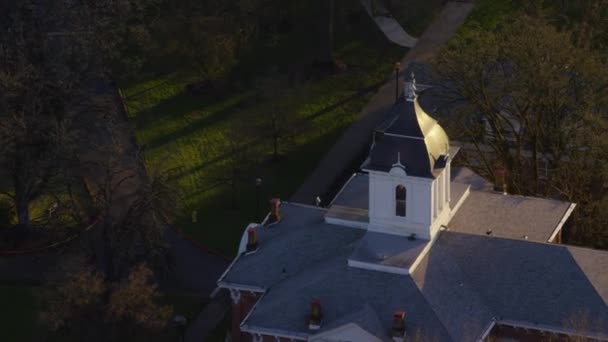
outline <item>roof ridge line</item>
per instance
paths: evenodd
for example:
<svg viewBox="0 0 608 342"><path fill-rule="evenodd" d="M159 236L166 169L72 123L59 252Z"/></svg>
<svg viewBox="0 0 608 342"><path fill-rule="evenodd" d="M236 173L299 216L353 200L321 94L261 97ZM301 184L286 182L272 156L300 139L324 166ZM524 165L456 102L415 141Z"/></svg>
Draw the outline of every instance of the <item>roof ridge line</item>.
<svg viewBox="0 0 608 342"><path fill-rule="evenodd" d="M472 190L472 191L480 193L489 194L499 196L521 197L526 199L537 200L553 201L557 202L566 203L573 203L575 202L564 201L557 199L540 197L536 196L532 196L517 194L513 194L509 193L505 194L503 192L497 191Z"/></svg>
<svg viewBox="0 0 608 342"><path fill-rule="evenodd" d="M583 246L579 246L567 244L561 244L551 243L546 241L526 240L511 237L493 236L487 236L485 235L466 232L448 230L447 233L452 234L461 234L475 236L488 239L495 239L510 240L518 242L526 243L541 244L547 246L558 248L563 248L567 249L572 248L583 250L588 250L588 251L604 253L608 254L608 250L598 249Z"/></svg>
<svg viewBox="0 0 608 342"><path fill-rule="evenodd" d="M470 276L465 272L464 272L462 268L450 252L449 250L444 251L451 257L452 261L457 268L458 272L461 274L465 281L469 281L467 285L474 291L475 298L476 296L488 311L492 317L491 321L497 317L495 310L488 303L488 299L484 296L482 294L476 286L474 286L474 282L472 281ZM429 304L430 308L434 310L433 306ZM440 232L441 235L445 232ZM442 237L440 236L437 238L439 239ZM492 323L490 322L485 322L483 323ZM446 329L450 335L449 330ZM437 316L440 322L439 316Z"/></svg>
<svg viewBox="0 0 608 342"><path fill-rule="evenodd" d="M410 278L423 301L425 302L427 306L432 312L435 317L436 321L441 325L446 334L452 338L452 336L450 332L447 328L443 321L439 318L439 316L435 310L434 306L428 301L426 295L422 292L415 279L413 278L411 273L406 275L406 276Z"/></svg>

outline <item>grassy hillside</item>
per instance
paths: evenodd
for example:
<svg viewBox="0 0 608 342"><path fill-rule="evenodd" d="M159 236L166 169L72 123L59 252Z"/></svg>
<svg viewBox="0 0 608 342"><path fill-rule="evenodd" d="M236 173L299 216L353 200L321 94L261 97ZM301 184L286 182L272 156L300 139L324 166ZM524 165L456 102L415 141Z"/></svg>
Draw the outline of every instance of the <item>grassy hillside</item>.
<svg viewBox="0 0 608 342"><path fill-rule="evenodd" d="M256 78L266 69L273 66L280 73L309 64L310 52L318 48L318 39L313 32L296 31L280 37L271 44L262 44L243 55L230 78L233 85L226 91L205 96L192 96L183 91L186 85L197 79L196 74L180 68L173 73L123 86L122 90L132 119L136 126L138 143L144 147L147 166L151 169L171 169L181 197L181 209L177 224L195 239L227 255L233 255L236 251L237 243L247 223L256 221L262 212L267 212L269 197L287 199L305 179L328 149L357 117L377 86L389 76L395 62L402 58L407 51L388 42L357 2L342 2L336 13L334 57L347 66L347 70L320 77L313 77L288 91L286 95L270 100L283 104L298 117L307 119L311 128L301 131L293 143L283 150L284 158L277 162L270 161L271 147L264 144L257 146L266 156L251 174L247 174L238 188L237 207L230 205L231 187L216 184L216 180L226 169L226 158L217 146L222 145L224 134L234 122L248 122L267 104L257 98ZM260 189L261 213L256 213L257 200L255 180L258 176L264 180ZM439 5L435 2L416 1L417 6L426 6L426 13L431 13ZM312 7L307 19L315 21L321 15ZM418 17L413 26L426 25ZM192 212L197 212L197 223L192 222ZM304 77L311 70L304 68ZM424 21L432 19L429 14Z"/></svg>

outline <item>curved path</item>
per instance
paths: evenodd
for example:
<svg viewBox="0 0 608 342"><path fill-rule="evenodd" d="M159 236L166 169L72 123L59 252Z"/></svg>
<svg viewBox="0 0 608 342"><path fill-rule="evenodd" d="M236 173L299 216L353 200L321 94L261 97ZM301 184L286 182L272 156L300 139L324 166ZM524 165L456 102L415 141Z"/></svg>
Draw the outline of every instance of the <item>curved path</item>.
<svg viewBox="0 0 608 342"><path fill-rule="evenodd" d="M390 41L400 46L409 48L415 46L417 39L408 34L403 28L398 21L389 14L388 10L384 8L382 4L375 0L360 0L361 3L366 11L375 22L380 29ZM390 15L378 15L378 13L386 13Z"/></svg>
<svg viewBox="0 0 608 342"><path fill-rule="evenodd" d="M338 179L343 176L347 169L368 146L371 140L371 134L374 128L382 122L387 111L393 104L395 99L395 80L391 74L386 82L363 109L358 118L343 134L339 140L335 143L295 194L291 197L291 201L300 203L313 204L316 196L322 196L327 193ZM451 1L444 6L442 10L429 26L412 49L411 48L401 62L402 70L406 70L410 62L424 62L429 60L449 39L464 22L473 7L473 2ZM400 83L403 82L403 72L400 76Z"/></svg>

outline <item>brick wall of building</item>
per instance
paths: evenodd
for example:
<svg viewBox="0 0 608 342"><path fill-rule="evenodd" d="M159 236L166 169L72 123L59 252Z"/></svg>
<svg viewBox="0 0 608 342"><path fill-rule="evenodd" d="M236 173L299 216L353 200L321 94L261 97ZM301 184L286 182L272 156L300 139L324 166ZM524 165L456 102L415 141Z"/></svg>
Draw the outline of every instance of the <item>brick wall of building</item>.
<svg viewBox="0 0 608 342"><path fill-rule="evenodd" d="M261 293L254 293L246 291L239 291L240 297L237 303L232 302L232 327L231 331L232 341L237 342L251 342L251 334L241 332L240 327L241 323L261 296Z"/></svg>

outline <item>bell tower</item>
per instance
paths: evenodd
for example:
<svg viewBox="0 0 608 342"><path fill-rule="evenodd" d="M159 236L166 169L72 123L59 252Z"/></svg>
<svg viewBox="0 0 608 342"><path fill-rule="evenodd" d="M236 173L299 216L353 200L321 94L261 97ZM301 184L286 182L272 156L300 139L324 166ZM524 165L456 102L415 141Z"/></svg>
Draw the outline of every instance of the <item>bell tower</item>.
<svg viewBox="0 0 608 342"><path fill-rule="evenodd" d="M424 239L431 239L438 231L440 226L447 223L450 213L450 165L449 140L444 130L435 120L425 113L418 102L414 75L406 82L404 95L393 108L393 112L389 119L374 132L374 139L369 156L362 168L369 173L369 230L405 236L414 236Z"/></svg>

